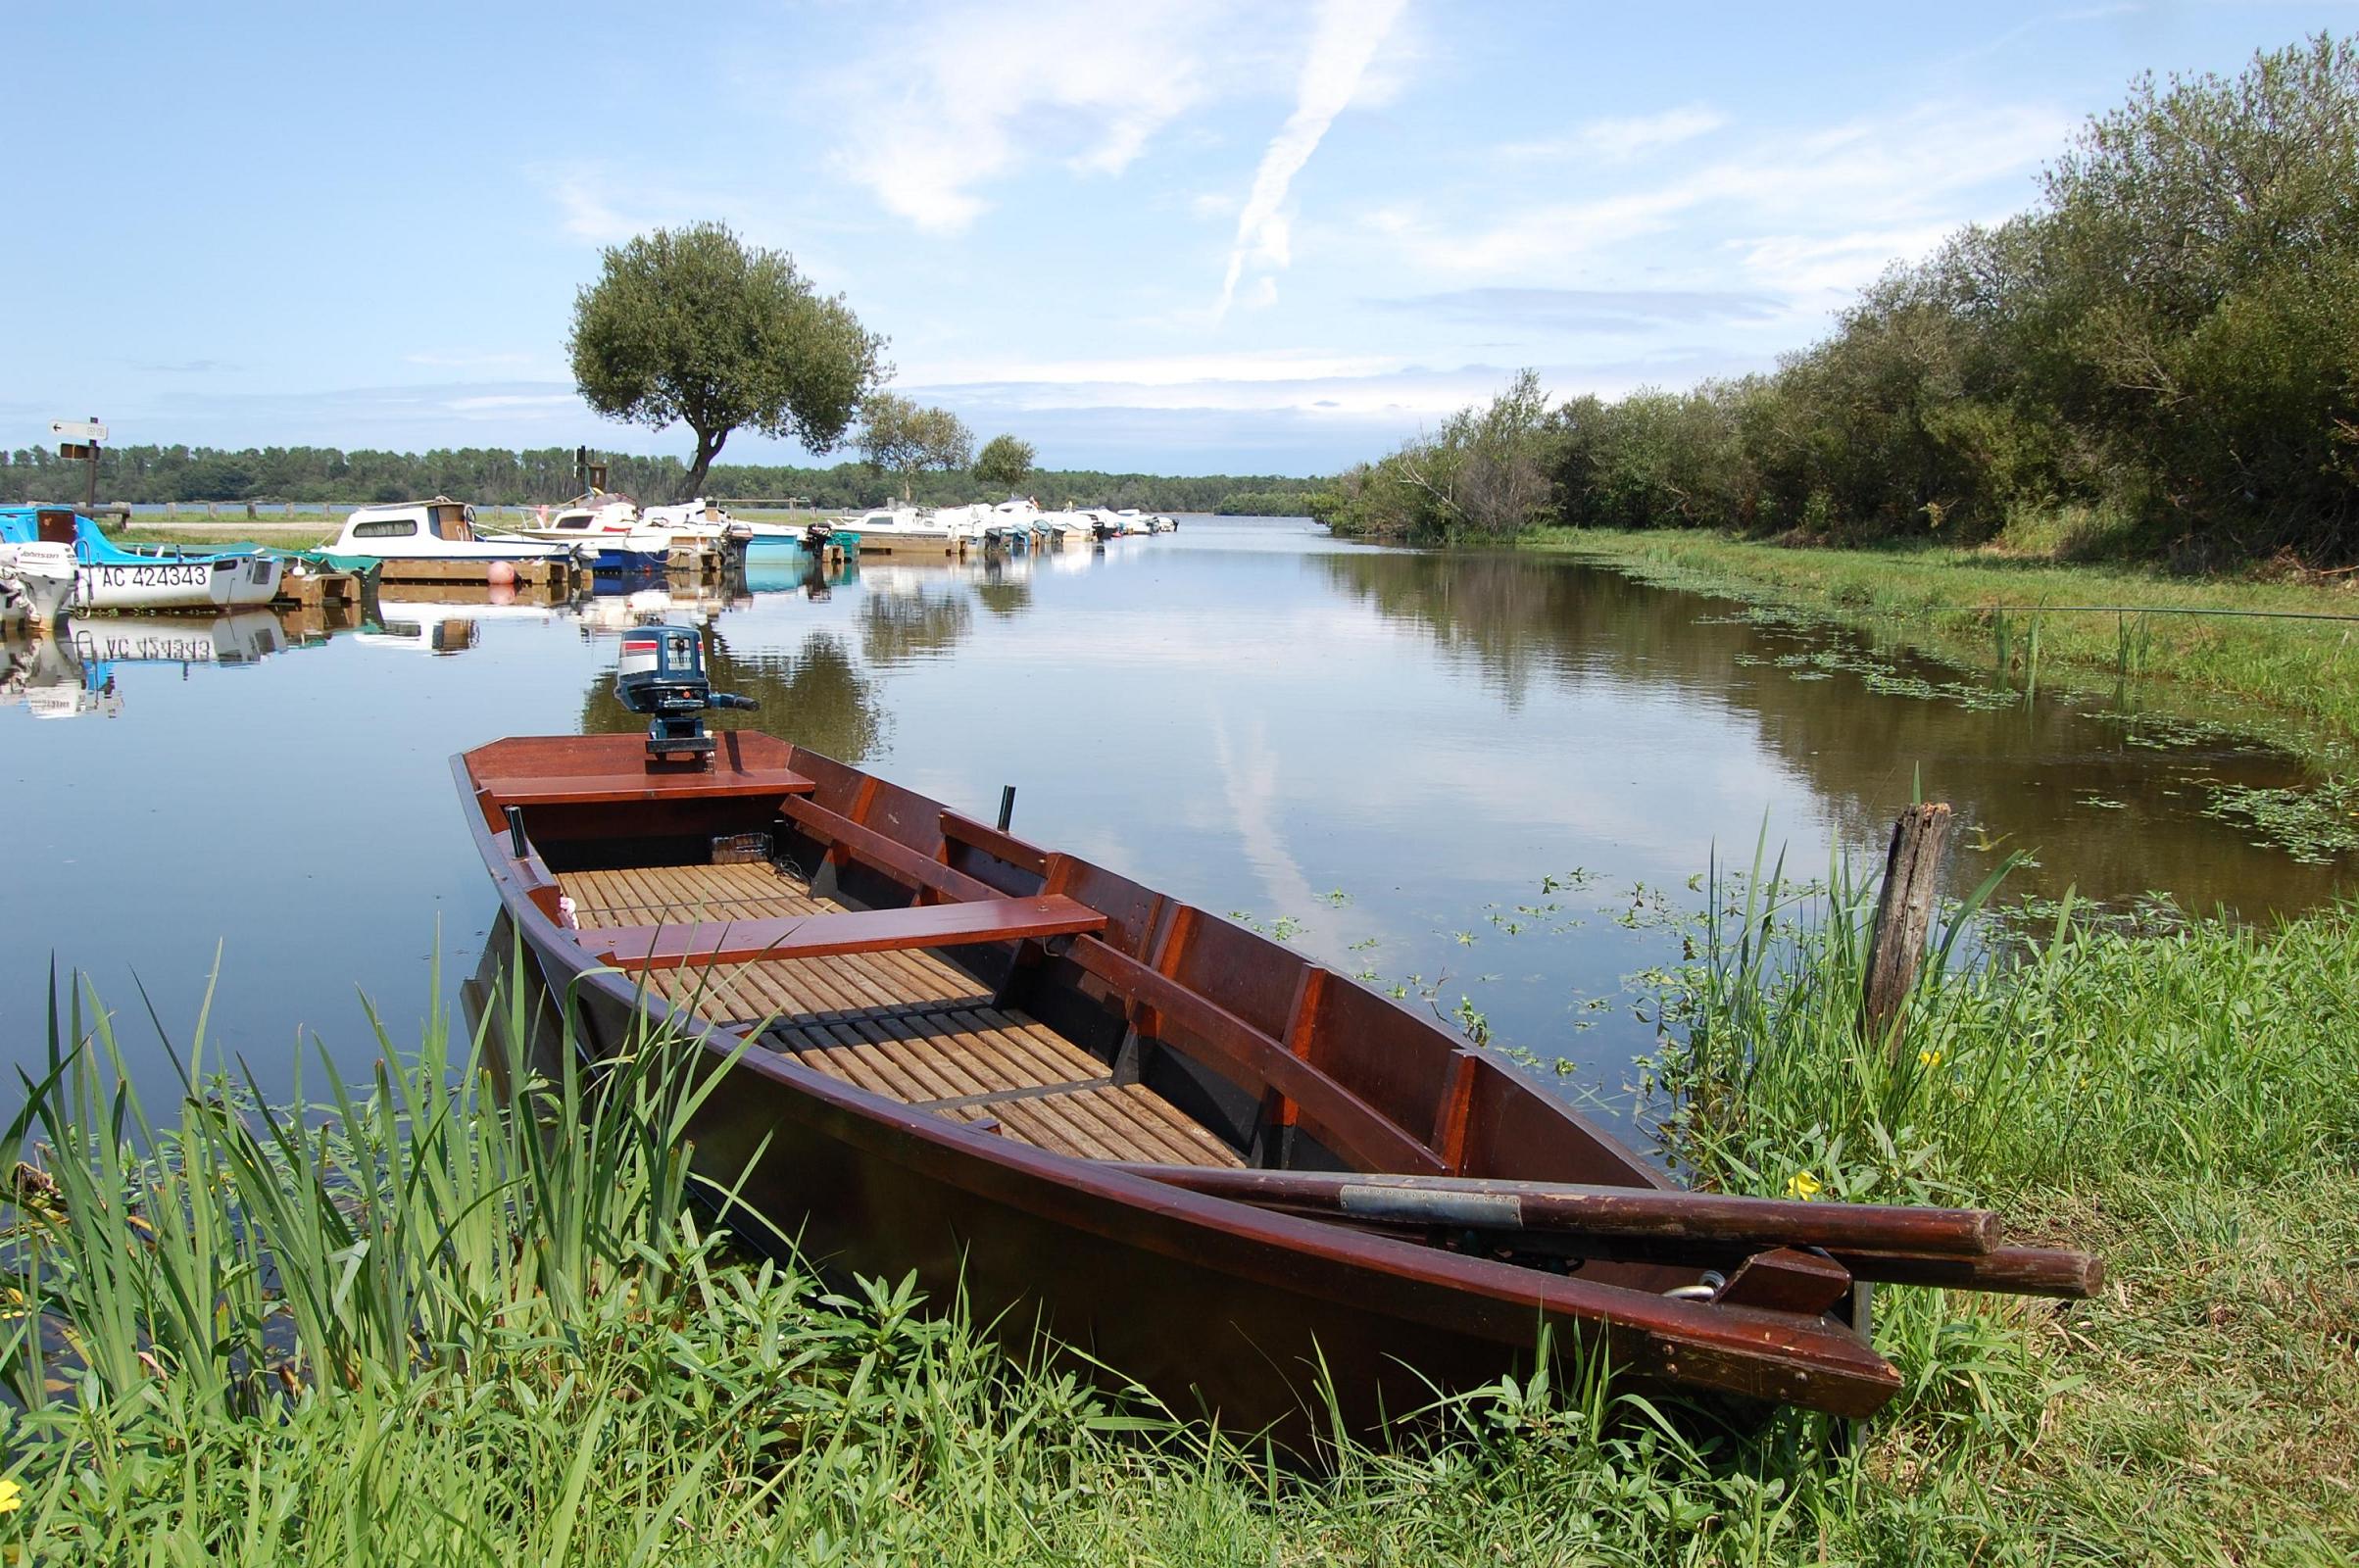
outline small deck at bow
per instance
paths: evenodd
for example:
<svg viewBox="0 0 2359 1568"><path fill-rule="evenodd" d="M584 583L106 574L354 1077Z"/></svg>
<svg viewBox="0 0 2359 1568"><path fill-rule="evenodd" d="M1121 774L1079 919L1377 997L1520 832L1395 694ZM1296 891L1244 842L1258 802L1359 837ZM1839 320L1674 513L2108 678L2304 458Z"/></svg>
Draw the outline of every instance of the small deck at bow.
<svg viewBox="0 0 2359 1568"><path fill-rule="evenodd" d="M1117 1083L1108 1065L1017 1009L1002 1006L970 977L925 949L899 949L646 970L650 991L712 1021L746 1027L767 1023L758 1043L838 1079L1020 1143L1084 1158L1240 1166L1240 1156L1154 1091L1138 1083ZM558 878L586 936L603 927L704 926L841 913L845 906L812 894L808 883L784 866L744 863L571 871Z"/></svg>

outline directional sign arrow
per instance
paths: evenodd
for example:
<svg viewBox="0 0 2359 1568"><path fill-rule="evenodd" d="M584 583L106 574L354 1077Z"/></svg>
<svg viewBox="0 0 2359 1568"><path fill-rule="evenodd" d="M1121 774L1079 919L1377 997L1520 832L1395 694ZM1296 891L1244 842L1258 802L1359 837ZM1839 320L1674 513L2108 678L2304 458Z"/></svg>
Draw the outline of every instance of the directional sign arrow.
<svg viewBox="0 0 2359 1568"><path fill-rule="evenodd" d="M108 428L102 423L91 421L74 421L52 420L51 427L53 436L68 441L95 443L105 443L108 439Z"/></svg>

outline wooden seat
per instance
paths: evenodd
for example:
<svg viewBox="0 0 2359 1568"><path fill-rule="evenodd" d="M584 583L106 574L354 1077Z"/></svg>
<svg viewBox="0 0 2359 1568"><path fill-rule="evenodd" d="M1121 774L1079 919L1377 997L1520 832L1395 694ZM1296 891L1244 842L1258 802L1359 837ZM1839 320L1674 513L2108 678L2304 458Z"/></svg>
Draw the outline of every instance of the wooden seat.
<svg viewBox="0 0 2359 1568"><path fill-rule="evenodd" d="M669 778L641 771L500 777L496 797L502 806L609 804L659 801L673 793ZM784 767L726 771L698 778L697 789L700 797L793 797L811 794L814 782Z"/></svg>
<svg viewBox="0 0 2359 1568"><path fill-rule="evenodd" d="M582 932L581 942L603 962L625 970L694 967L763 958L793 958L1000 943L1104 930L1107 917L1062 895L1043 895L838 912L801 913L760 918L726 918L596 928Z"/></svg>

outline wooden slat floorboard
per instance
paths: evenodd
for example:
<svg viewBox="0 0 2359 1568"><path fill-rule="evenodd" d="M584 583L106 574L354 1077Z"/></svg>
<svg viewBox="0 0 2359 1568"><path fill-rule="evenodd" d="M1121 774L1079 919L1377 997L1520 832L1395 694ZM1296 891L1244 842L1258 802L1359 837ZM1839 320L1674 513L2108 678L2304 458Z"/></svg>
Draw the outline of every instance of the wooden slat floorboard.
<svg viewBox="0 0 2359 1568"><path fill-rule="evenodd" d="M1107 1065L1022 1012L998 1006L974 979L929 951L898 950L648 972L650 992L714 1020L746 1026L771 1019L761 1043L845 1083L914 1104L1022 1090L1019 1098L943 1107L935 1113L958 1122L996 1121L1004 1138L1077 1157L1235 1166L1243 1161L1224 1144L1146 1086L1106 1084ZM764 918L838 911L840 904L812 897L803 879L762 863L565 872L558 878L584 927Z"/></svg>

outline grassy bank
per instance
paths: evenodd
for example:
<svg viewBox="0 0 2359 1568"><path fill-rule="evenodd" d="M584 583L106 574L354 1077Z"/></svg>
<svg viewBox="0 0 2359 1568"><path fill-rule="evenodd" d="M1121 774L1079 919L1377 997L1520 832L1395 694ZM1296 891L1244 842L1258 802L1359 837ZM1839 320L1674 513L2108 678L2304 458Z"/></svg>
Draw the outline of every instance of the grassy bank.
<svg viewBox="0 0 2359 1568"><path fill-rule="evenodd" d="M2074 564L1999 548L1789 548L1697 530L1547 529L1526 536L1524 549L1587 556L1664 584L1794 607L1858 625L1891 644L1916 647L1971 668L1989 668L2001 656L2018 675L2036 656L2040 680L2110 692L2126 677L2141 701L2200 717L2263 729L2318 761L2338 765L2359 746L2359 623L2156 612L2193 609L2359 615L2359 577L2335 586L2236 577L2190 578L2135 566ZM2075 606L2124 607L2130 613L2070 610ZM2034 607L1997 615L1996 607Z"/></svg>
<svg viewBox="0 0 2359 1568"><path fill-rule="evenodd" d="M1345 1451L1332 1474L1287 1475L1249 1449L1010 1361L887 1283L836 1298L797 1269L749 1265L698 1221L675 1135L686 1106L662 1041L646 1042L603 1097L568 1079L538 1086L546 1137L488 1098L467 1047L437 1027L406 1057L387 1041L374 1086L300 1119L268 1116L204 1078L151 1125L114 1072L106 1029L27 1104L0 1159L33 1158L48 1179L20 1177L6 1280L19 1304L1 1361L20 1408L1 1410L0 1548L41 1561L1578 1563L2346 1561L2359 1546L2359 1382L2349 1331L2358 1314L2359 912L2342 908L2268 934L2201 924L2161 942L2053 927L1997 970L1929 976L1889 1054L1853 1042L1864 896L1789 895L1761 882L1696 932L1696 959L1665 983L1663 1078L1693 1109L1666 1129L1698 1169L1731 1187L1996 1200L2025 1232L2101 1248L2115 1274L2104 1298L2072 1308L1894 1291L1881 1298L1879 1336L1907 1388L1846 1457L1796 1416L1746 1442L1699 1440L1580 1390L1503 1386L1460 1402L1400 1449ZM79 1365L34 1353L35 1323Z"/></svg>
<svg viewBox="0 0 2359 1568"><path fill-rule="evenodd" d="M259 544L289 550L314 548L335 538L341 522L300 518L261 521L186 523L164 526L140 525L107 530L110 538L121 544L133 547L173 546L201 549L237 544Z"/></svg>

